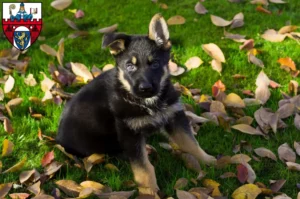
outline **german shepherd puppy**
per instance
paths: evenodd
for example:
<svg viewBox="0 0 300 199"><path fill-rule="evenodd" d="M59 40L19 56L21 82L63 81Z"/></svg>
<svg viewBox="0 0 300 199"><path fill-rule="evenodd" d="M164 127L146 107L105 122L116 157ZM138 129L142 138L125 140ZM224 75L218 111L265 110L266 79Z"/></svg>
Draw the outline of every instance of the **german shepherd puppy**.
<svg viewBox="0 0 300 199"><path fill-rule="evenodd" d="M154 168L148 159L145 138L150 134L157 131L165 130L171 140L179 146L181 150L191 154L203 163L214 164L216 159L202 150L193 135L182 105L179 100L179 93L174 89L169 76L168 62L170 58L171 43L169 39L169 34L166 22L160 14L156 14L150 22L148 35L129 35L118 33L111 33L103 36L102 48L108 47L116 62L116 67L102 74L83 87L66 105L62 114L56 141L63 146L67 152L84 157L96 153L116 154L122 152L128 157L133 171L135 180L141 190L147 190L148 194L156 195L158 189Z"/></svg>

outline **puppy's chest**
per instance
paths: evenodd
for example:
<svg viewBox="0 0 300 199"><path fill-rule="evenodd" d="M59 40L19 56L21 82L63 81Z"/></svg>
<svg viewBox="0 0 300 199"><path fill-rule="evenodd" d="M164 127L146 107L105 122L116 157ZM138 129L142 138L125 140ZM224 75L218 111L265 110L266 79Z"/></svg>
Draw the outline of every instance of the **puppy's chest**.
<svg viewBox="0 0 300 199"><path fill-rule="evenodd" d="M171 104L164 103L158 104L154 103L150 105L148 105L144 103L138 103L131 101L127 101L132 107L132 116L129 111L128 117L124 118L124 122L128 125L127 126L133 130L141 130L147 128L154 128L158 129L166 124L175 114L177 112L182 110L182 106L180 102L176 101L175 103Z"/></svg>

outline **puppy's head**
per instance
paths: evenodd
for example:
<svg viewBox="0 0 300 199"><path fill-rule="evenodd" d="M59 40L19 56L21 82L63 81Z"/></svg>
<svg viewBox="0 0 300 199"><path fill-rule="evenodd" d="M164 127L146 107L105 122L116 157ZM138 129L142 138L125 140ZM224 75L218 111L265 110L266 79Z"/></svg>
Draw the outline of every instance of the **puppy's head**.
<svg viewBox="0 0 300 199"><path fill-rule="evenodd" d="M165 82L169 76L168 63L170 56L170 52L171 44L169 40L169 34L166 22L160 14L156 14L152 19L149 25L149 32L147 36L132 35L128 35L120 33L111 33L104 35L102 45L102 47L109 47L111 53L115 58L118 69L119 80L123 85L125 89L135 96L141 98L150 98L156 96L161 90Z"/></svg>

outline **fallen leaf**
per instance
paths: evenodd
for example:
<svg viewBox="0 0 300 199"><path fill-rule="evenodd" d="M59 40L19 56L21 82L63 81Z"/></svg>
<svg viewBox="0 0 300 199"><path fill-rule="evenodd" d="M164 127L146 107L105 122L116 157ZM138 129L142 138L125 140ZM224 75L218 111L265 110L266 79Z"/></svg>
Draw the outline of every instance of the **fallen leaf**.
<svg viewBox="0 0 300 199"><path fill-rule="evenodd" d="M234 164L244 164L250 161L251 159L248 155L244 154L237 154L233 156L232 156L230 160L231 163Z"/></svg>
<svg viewBox="0 0 300 199"><path fill-rule="evenodd" d="M182 189L186 187L188 183L188 180L185 178L179 178L176 182L173 188L176 189Z"/></svg>
<svg viewBox="0 0 300 199"><path fill-rule="evenodd" d="M27 193L12 193L14 194L9 194L9 196L13 199L25 199L29 197L31 195Z"/></svg>
<svg viewBox="0 0 300 199"><path fill-rule="evenodd" d="M4 118L3 122L4 126L4 130L9 134L13 133L14 131L13 127L12 126L11 122L8 118Z"/></svg>
<svg viewBox="0 0 300 199"><path fill-rule="evenodd" d="M220 27L224 27L229 25L233 22L232 21L228 21L220 17L214 15L210 15L211 20L213 24Z"/></svg>
<svg viewBox="0 0 300 199"><path fill-rule="evenodd" d="M286 181L287 180L282 179L280 180L278 180L273 183L270 185L270 189L274 192L279 192L281 188L282 188Z"/></svg>
<svg viewBox="0 0 300 199"><path fill-rule="evenodd" d="M289 93L295 95L295 97L298 93L298 89L299 83L298 82L294 80L290 80L289 87L288 86Z"/></svg>
<svg viewBox="0 0 300 199"><path fill-rule="evenodd" d="M211 105L210 106L210 112L220 112L226 114L227 114L225 108L225 107L222 102L216 101L212 101Z"/></svg>
<svg viewBox="0 0 300 199"><path fill-rule="evenodd" d="M242 27L244 24L244 15L241 11L240 13L236 14L233 19L232 22L231 27L229 28L233 29L235 28Z"/></svg>
<svg viewBox="0 0 300 199"><path fill-rule="evenodd" d="M197 199L197 197L190 193L185 191L179 190L177 188L176 193L176 197L177 195L178 199Z"/></svg>
<svg viewBox="0 0 300 199"><path fill-rule="evenodd" d="M256 88L255 95L255 99L260 101L262 103L260 104L265 104L268 100L269 99L271 94L269 88L266 86L260 86Z"/></svg>
<svg viewBox="0 0 300 199"><path fill-rule="evenodd" d="M113 69L115 66L111 64L106 64L102 69L103 72Z"/></svg>
<svg viewBox="0 0 300 199"><path fill-rule="evenodd" d="M224 55L222 51L217 45L213 43L208 43L210 44L204 44L202 45L202 49L210 56L214 59L220 62L221 62L225 63L226 61Z"/></svg>
<svg viewBox="0 0 300 199"><path fill-rule="evenodd" d="M73 33L68 35L68 38L74 39L78 37L84 37L89 35L89 32L87 31L77 31Z"/></svg>
<svg viewBox="0 0 300 199"><path fill-rule="evenodd" d="M57 10L61 10L59 11L63 10L71 5L72 1L73 0L56 0L52 2L51 1L51 6Z"/></svg>
<svg viewBox="0 0 300 199"><path fill-rule="evenodd" d="M285 144L280 145L278 149L278 151L279 159L283 162L295 162L296 160L296 155L294 151L290 147L287 143L283 143Z"/></svg>
<svg viewBox="0 0 300 199"><path fill-rule="evenodd" d="M298 171L300 171L300 164L293 162L286 162L287 165L289 170Z"/></svg>
<svg viewBox="0 0 300 199"><path fill-rule="evenodd" d="M75 14L75 18L83 18L85 15L83 11L81 10L77 10L77 12Z"/></svg>
<svg viewBox="0 0 300 199"><path fill-rule="evenodd" d="M104 162L105 155L103 154L94 154L90 155L90 156L83 159L85 169L87 172L91 172L90 171L93 166L93 165L98 164Z"/></svg>
<svg viewBox="0 0 300 199"><path fill-rule="evenodd" d="M211 63L212 69L216 71L220 74L221 74L222 70L222 63L214 59L211 61Z"/></svg>
<svg viewBox="0 0 300 199"><path fill-rule="evenodd" d="M261 189L256 186L257 185L251 184L247 184L240 187L233 192L232 197L234 199L254 199L261 193Z"/></svg>
<svg viewBox="0 0 300 199"><path fill-rule="evenodd" d="M5 83L4 88L4 93L9 93L13 88L15 83L15 79L10 75L9 74L8 78Z"/></svg>
<svg viewBox="0 0 300 199"><path fill-rule="evenodd" d="M42 167L44 167L49 164L51 163L54 158L54 151L53 150L50 152L46 153L43 157L41 161Z"/></svg>
<svg viewBox="0 0 300 199"><path fill-rule="evenodd" d="M209 121L209 120L203 117L201 117L197 115L190 111L185 111L186 116L187 116L189 119L190 117L192 122L197 124L198 123L205 123Z"/></svg>
<svg viewBox="0 0 300 199"><path fill-rule="evenodd" d="M282 34L289 33L294 31L299 27L291 25L286 25L288 26L285 26L281 28L280 29L278 32L280 34Z"/></svg>
<svg viewBox="0 0 300 199"><path fill-rule="evenodd" d="M116 166L110 163L106 163L108 164L105 164L104 168L108 169L109 170L114 172L118 172L119 170Z"/></svg>
<svg viewBox="0 0 300 199"><path fill-rule="evenodd" d="M252 96L254 96L254 92L253 94L251 90L244 90L241 92L245 95Z"/></svg>
<svg viewBox="0 0 300 199"><path fill-rule="evenodd" d="M8 193L12 187L13 183L7 183L3 184L0 184L0 198L5 198L5 197Z"/></svg>
<svg viewBox="0 0 300 199"><path fill-rule="evenodd" d="M41 46L40 44L40 50L47 54L55 57L57 53L56 50L53 49L53 48L46 44L42 44Z"/></svg>
<svg viewBox="0 0 300 199"><path fill-rule="evenodd" d="M272 13L272 12L264 8L260 5L256 7L256 10L263 13L271 15Z"/></svg>
<svg viewBox="0 0 300 199"><path fill-rule="evenodd" d="M272 3L282 4L287 3L287 2L280 0L268 0Z"/></svg>
<svg viewBox="0 0 300 199"><path fill-rule="evenodd" d="M44 194L40 194L34 197L31 198L33 199L56 199L54 197L49 195Z"/></svg>
<svg viewBox="0 0 300 199"><path fill-rule="evenodd" d="M33 86L32 87L36 85L37 83L33 75L34 74L28 74L27 78L24 79L24 83L29 86Z"/></svg>
<svg viewBox="0 0 300 199"><path fill-rule="evenodd" d="M251 125L253 121L253 118L249 116L245 116L240 118L236 121L236 124L244 124Z"/></svg>
<svg viewBox="0 0 300 199"><path fill-rule="evenodd" d="M258 148L254 149L254 151L258 156L262 157L266 157L271 159L275 161L277 161L277 158L275 154L270 150L263 147Z"/></svg>
<svg viewBox="0 0 300 199"><path fill-rule="evenodd" d="M195 68L198 68L203 62L199 57L195 56L190 58L185 62L185 66L187 67L188 71Z"/></svg>
<svg viewBox="0 0 300 199"><path fill-rule="evenodd" d="M225 38L235 40L233 41L240 42L244 42L246 41L245 37L246 37L245 35L233 34L228 32L224 30L224 34Z"/></svg>
<svg viewBox="0 0 300 199"><path fill-rule="evenodd" d="M224 168L229 165L231 164L231 157L229 156L222 156L221 158L217 159L216 168L220 169Z"/></svg>
<svg viewBox="0 0 300 199"><path fill-rule="evenodd" d="M289 57L285 57L287 58L281 58L276 61L282 65L280 66L285 66L289 68L293 71L294 71L298 70L296 69L296 65L294 61Z"/></svg>
<svg viewBox="0 0 300 199"><path fill-rule="evenodd" d="M12 99L5 105L9 107L16 106L20 105L23 101L23 98L16 98Z"/></svg>
<svg viewBox="0 0 300 199"><path fill-rule="evenodd" d="M185 19L185 18L179 15L175 15L177 16L174 16L168 19L167 22L168 25L179 25L184 24L186 20Z"/></svg>
<svg viewBox="0 0 300 199"><path fill-rule="evenodd" d="M52 161L51 163L47 165L44 169L44 173L45 175L50 176L55 173L61 168L63 164L55 161Z"/></svg>
<svg viewBox="0 0 300 199"><path fill-rule="evenodd" d="M37 171L34 169L27 171L23 171L19 176L19 180L21 184L22 182L22 184L30 179L31 179L32 175L33 177Z"/></svg>
<svg viewBox="0 0 300 199"><path fill-rule="evenodd" d="M287 103L285 104L278 109L277 112L279 116L279 118L283 119L289 117L295 113L295 109L296 109L295 105L291 103Z"/></svg>
<svg viewBox="0 0 300 199"><path fill-rule="evenodd" d="M220 80L218 80L218 81L214 83L213 87L217 87L219 90L224 92L226 89L226 87L224 83Z"/></svg>
<svg viewBox="0 0 300 199"><path fill-rule="evenodd" d="M24 159L16 164L10 168L6 170L3 172L1 173L3 174L11 172L15 172L21 170L25 164L27 159L28 158L24 158Z"/></svg>
<svg viewBox="0 0 300 199"><path fill-rule="evenodd" d="M233 178L237 177L235 173L231 172L227 172L223 174L219 177L222 179L229 178Z"/></svg>
<svg viewBox="0 0 300 199"><path fill-rule="evenodd" d="M243 44L244 45L242 45L238 48L241 50L250 50L254 48L254 40L252 39L248 39L250 40L245 40Z"/></svg>
<svg viewBox="0 0 300 199"><path fill-rule="evenodd" d="M231 94L227 95L224 101L225 106L232 107L241 108L245 108L245 104L243 100L238 95L234 93L229 93Z"/></svg>
<svg viewBox="0 0 300 199"><path fill-rule="evenodd" d="M12 142L7 139L5 139L3 140L2 153L2 157L8 156L11 155L12 151L13 151L14 145Z"/></svg>
<svg viewBox="0 0 300 199"><path fill-rule="evenodd" d="M93 76L85 65L81 63L75 63L71 62L71 67L74 74L83 78L84 80L84 82L86 82L93 79Z"/></svg>
<svg viewBox="0 0 300 199"><path fill-rule="evenodd" d="M30 192L36 195L38 195L40 193L41 189L40 188L41 182L39 181L37 182L36 183L32 185L27 188Z"/></svg>
<svg viewBox="0 0 300 199"><path fill-rule="evenodd" d="M295 127L299 130L300 130L300 115L298 114L295 115L294 123Z"/></svg>
<svg viewBox="0 0 300 199"><path fill-rule="evenodd" d="M257 87L264 86L269 86L270 82L270 80L266 74L265 74L263 70L262 70L259 74L256 80L256 85Z"/></svg>
<svg viewBox="0 0 300 199"><path fill-rule="evenodd" d="M276 82L272 80L270 80L270 82L269 86L274 89L281 87L281 85Z"/></svg>
<svg viewBox="0 0 300 199"><path fill-rule="evenodd" d="M279 34L276 30L272 29L268 29L270 30L265 31L263 35L261 35L262 38L268 41L275 42L280 42L284 40L286 36L286 34Z"/></svg>
<svg viewBox="0 0 300 199"><path fill-rule="evenodd" d="M79 198L86 198L90 197L93 193L93 189L91 188L84 188L84 190L83 188L79 194Z"/></svg>
<svg viewBox="0 0 300 199"><path fill-rule="evenodd" d="M165 9L165 10L168 9L168 5L164 3L160 3L160 8Z"/></svg>
<svg viewBox="0 0 300 199"><path fill-rule="evenodd" d="M246 167L242 164L238 164L240 165L237 165L237 177L238 179L242 184L245 183L248 177L248 171Z"/></svg>
<svg viewBox="0 0 300 199"><path fill-rule="evenodd" d="M80 185L81 186L84 188L89 188L93 189L94 192L104 192L107 188L107 187L97 182L91 181L83 181L85 182L81 182Z"/></svg>
<svg viewBox="0 0 300 199"><path fill-rule="evenodd" d="M99 29L98 32L103 33L109 33L113 32L117 30L118 24L114 24L114 25L107 27Z"/></svg>
<svg viewBox="0 0 300 199"><path fill-rule="evenodd" d="M116 192L104 193L98 192L100 193L96 192L95 195L96 195L100 198L109 198L109 199L113 197L117 197L118 199L118 197L123 199L124 197L126 198L130 198L135 192L135 190L131 190L133 191L124 191Z"/></svg>
<svg viewBox="0 0 300 199"><path fill-rule="evenodd" d="M282 195L278 195L272 198L273 199L293 199L285 194L280 194Z"/></svg>
<svg viewBox="0 0 300 199"><path fill-rule="evenodd" d="M61 67L62 65L63 67L64 52L64 40L62 37L62 40L59 45L59 48L56 55L58 61Z"/></svg>
<svg viewBox="0 0 300 199"><path fill-rule="evenodd" d="M196 3L198 4L196 4L194 9L196 13L201 14L205 14L209 11L199 2Z"/></svg>
<svg viewBox="0 0 300 199"><path fill-rule="evenodd" d="M249 53L248 56L248 61L252 63L257 66L258 66L262 68L264 68L264 64L262 60L259 59L251 53Z"/></svg>
<svg viewBox="0 0 300 199"><path fill-rule="evenodd" d="M233 78L238 79L245 79L247 77L245 75L237 74L236 74L232 76Z"/></svg>
<svg viewBox="0 0 300 199"><path fill-rule="evenodd" d="M79 185L75 182L71 180L60 180L54 183L58 186L59 190L60 189L66 194L69 196L74 197L78 197L80 192L82 191L83 187Z"/></svg>
<svg viewBox="0 0 300 199"><path fill-rule="evenodd" d="M44 77L43 81L41 81L41 88L43 92L49 91L55 84L55 82L48 78L45 74L46 73L40 72L42 73Z"/></svg>
<svg viewBox="0 0 300 199"><path fill-rule="evenodd" d="M268 0L253 0L249 3L254 4L259 4L268 6L269 5Z"/></svg>

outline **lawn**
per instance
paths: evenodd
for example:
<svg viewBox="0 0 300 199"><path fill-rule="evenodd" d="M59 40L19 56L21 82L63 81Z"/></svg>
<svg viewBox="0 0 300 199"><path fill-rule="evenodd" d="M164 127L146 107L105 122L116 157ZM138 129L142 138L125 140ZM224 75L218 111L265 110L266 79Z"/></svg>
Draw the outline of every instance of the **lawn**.
<svg viewBox="0 0 300 199"><path fill-rule="evenodd" d="M41 160L44 154L53 150L53 146L41 142L38 137L38 128L42 130L43 134L54 137L57 131L59 118L64 106L51 103L39 104L29 101L29 97L35 96L41 99L45 95L39 84L43 79L42 71L49 77L48 64L52 62L58 64L55 57L51 57L40 50L40 45L46 44L58 50L58 41L65 37L65 52L64 63L73 62L81 62L90 68L94 65L100 68L109 63L114 64L113 59L108 50L101 49L102 35L96 30L118 23L118 32L124 32L130 34L147 34L150 17L159 12L167 19L175 15L182 15L186 20L185 24L169 26L170 36L173 45L172 50L172 60L182 67L191 56L199 56L204 62L200 67L192 70L178 77L172 77L173 82L179 82L183 85L201 89L202 94L212 95L211 90L213 84L220 79L226 86L226 93L235 92L243 98L242 90L256 91L255 80L262 68L248 62L247 57L247 52L238 50L241 44L228 39L222 39L225 29L213 25L210 19L210 14L216 15L228 20L232 19L235 14L243 12L245 16L245 23L243 27L231 30L226 28L229 32L244 35L255 40L255 47L263 52L256 56L261 59L265 65L264 71L269 78L281 84L281 88L271 89L271 97L264 106L270 108L274 111L278 109L278 101L282 99L281 91L288 92L288 84L292 79L300 83L300 77L294 78L279 67L277 60L282 57L291 57L300 70L300 49L299 42L288 38L279 43L273 43L265 40L260 36L266 29L273 29L278 30L289 22L293 25L300 25L300 0L286 0L288 4L271 4L267 7L274 14L270 15L256 11L256 5L250 4L248 0L243 3L231 3L226 0L207 0L203 4L210 13L203 15L198 14L193 10L197 0L170 0L160 1L156 4L149 0L119 0L115 1L95 0L74 0L70 7L62 11L58 11L50 6L51 0L43 0L43 29L41 33L46 39L42 41L38 41L31 46L26 54L20 57L29 56L31 59L25 76L15 72L11 74L16 81L13 91L16 96L23 98L22 104L12 110L13 114L11 120L15 133L8 135L2 126L0 130L0 148L4 139L12 141L15 146L13 152L10 156L0 158L4 171L27 156L26 163L22 170L14 173L0 174L0 183L17 182L21 171L34 168L42 172ZM277 150L280 145L286 143L293 147L294 141L300 141L300 133L293 124L293 117L283 120L289 125L286 129L278 131L276 135L270 132L270 136L268 140L261 137L244 134L238 131L227 132L222 128L210 123L202 125L196 137L203 149L214 156L223 155L233 156L232 148L242 140L251 143L253 148L266 147L272 151L278 156ZM116 191L133 189L124 187L124 182L133 179L129 163L111 156L107 161L116 165L121 172L112 172L105 169L103 164L94 166L88 176L85 171L74 166L74 163L58 150L54 149L56 160L65 163L61 170L57 172L53 178L41 187L49 195L55 186L54 182L60 179L69 179L79 183L87 179L96 181L109 186ZM175 191L173 187L177 179L183 177L189 179L198 177L196 173L187 169L181 161L159 146L158 142L166 142L164 138L154 135L148 142L157 149L158 157L153 163L156 169L157 181L161 190L169 196L175 197ZM256 182L261 182L269 186L269 180L287 179L281 191L295 199L299 190L296 186L300 181L299 172L291 171L280 160L276 162L263 157L259 163L252 159L250 163L257 176ZM221 179L219 176L228 171L236 172L236 165L231 165L222 169L202 165L202 169L207 173L206 178L212 179L220 183L220 189L224 196L229 196L242 184L235 178ZM226 58L221 77L208 63L211 59L200 46L208 43L215 43L221 48ZM72 39L67 36L75 31L64 23L64 18L68 18L76 23L79 29L90 32L88 36ZM38 82L38 86L30 87L24 84L24 77L32 73ZM86 15L81 19L75 19L73 14L67 9L82 9ZM11 48L10 44L3 34L0 38L0 50ZM30 106L36 113L41 113L44 117L38 120L31 117L29 111ZM198 108L193 99L183 96L182 100L193 105L199 112L203 111ZM246 114L252 117L259 106L244 109ZM235 74L242 74L247 77L240 81L231 77ZM168 9L161 9L158 3L164 3L168 4ZM79 88L65 88L66 91L75 92ZM7 94L2 104L7 103L11 98ZM196 186L191 181L185 190ZM10 191L12 192L29 192L24 189ZM251 156L254 152L241 151ZM5 75L1 70L1 78ZM197 186L203 186L200 181ZM298 156L296 162L300 163Z"/></svg>

